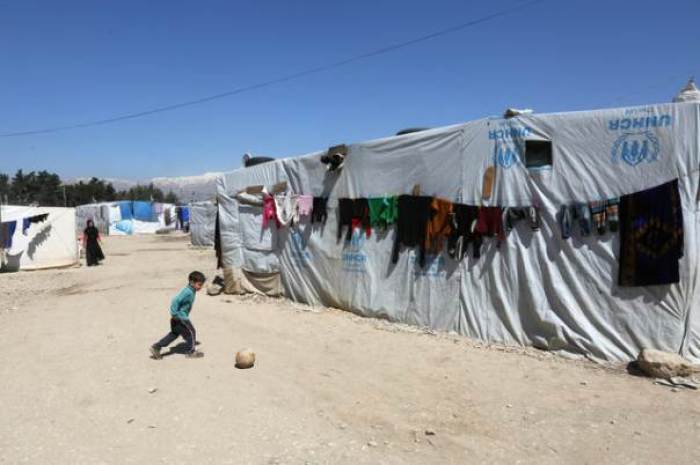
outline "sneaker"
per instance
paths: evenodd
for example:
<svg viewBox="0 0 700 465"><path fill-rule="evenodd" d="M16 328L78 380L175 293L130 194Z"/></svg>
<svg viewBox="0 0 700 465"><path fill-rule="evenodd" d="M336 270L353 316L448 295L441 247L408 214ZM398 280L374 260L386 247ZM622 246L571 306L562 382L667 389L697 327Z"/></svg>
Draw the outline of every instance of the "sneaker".
<svg viewBox="0 0 700 465"><path fill-rule="evenodd" d="M196 350L187 354L186 355L187 358L202 358L204 355L204 353L200 351Z"/></svg>
<svg viewBox="0 0 700 465"><path fill-rule="evenodd" d="M150 349L151 355L153 359L157 360L162 359L162 355L160 353L160 348L155 346L151 346Z"/></svg>

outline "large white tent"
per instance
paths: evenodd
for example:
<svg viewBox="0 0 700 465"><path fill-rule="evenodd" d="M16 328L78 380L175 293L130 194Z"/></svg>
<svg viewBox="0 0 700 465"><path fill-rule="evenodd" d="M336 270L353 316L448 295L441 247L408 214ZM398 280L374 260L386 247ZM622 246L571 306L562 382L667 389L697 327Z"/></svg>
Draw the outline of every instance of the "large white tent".
<svg viewBox="0 0 700 465"><path fill-rule="evenodd" d="M448 127L350 145L342 170L329 173L320 160L325 151L228 172L219 179L218 193L222 260L225 272L280 277L285 295L297 301L343 308L361 314L458 333L489 342L534 346L606 360L631 360L644 346L675 352L695 360L700 360L699 198L700 106L696 103L676 103L637 107L554 114L524 114L509 119L488 118ZM536 205L540 213L540 231L517 226L500 245L494 240L485 242L480 259L453 260L445 254L429 257L426 267L419 266L415 250L405 249L394 264L391 259L395 230L367 237L357 230L348 243L337 239L337 199L409 194L418 186L423 194L475 206L518 207ZM678 284L631 287L618 286L620 238L618 234L561 237L558 213L563 205L615 198L643 191L676 179L682 207L684 240ZM251 186L270 186L285 181L292 192L328 197L328 219L325 225L302 223L289 228L262 227L262 207L244 202L236 194ZM526 153L539 142L551 142L551 160L529 160ZM490 166L496 171L492 196L484 197L484 174Z"/></svg>
<svg viewBox="0 0 700 465"><path fill-rule="evenodd" d="M79 251L78 240L76 236L76 216L74 208L47 207L4 206L1 207L0 217L3 223L14 223L13 232L11 236L11 246L4 251L5 259L2 269L7 271L32 270L76 265L79 261ZM24 220L38 217L46 214L45 220L29 223L24 230Z"/></svg>

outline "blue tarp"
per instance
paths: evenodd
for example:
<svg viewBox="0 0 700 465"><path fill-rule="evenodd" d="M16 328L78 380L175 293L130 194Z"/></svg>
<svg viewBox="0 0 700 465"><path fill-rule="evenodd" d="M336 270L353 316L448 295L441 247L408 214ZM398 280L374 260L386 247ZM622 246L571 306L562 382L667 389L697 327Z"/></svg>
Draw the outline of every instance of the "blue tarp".
<svg viewBox="0 0 700 465"><path fill-rule="evenodd" d="M118 204L120 209L121 217L124 220L128 220L133 218L132 211L132 202L130 201L119 201Z"/></svg>
<svg viewBox="0 0 700 465"><path fill-rule="evenodd" d="M124 233L129 235L133 234L133 224L131 220L123 220L116 223L115 226L116 229Z"/></svg>
<svg viewBox="0 0 700 465"><path fill-rule="evenodd" d="M152 203L147 201L133 201L133 214L135 219L142 221L151 222L156 220Z"/></svg>

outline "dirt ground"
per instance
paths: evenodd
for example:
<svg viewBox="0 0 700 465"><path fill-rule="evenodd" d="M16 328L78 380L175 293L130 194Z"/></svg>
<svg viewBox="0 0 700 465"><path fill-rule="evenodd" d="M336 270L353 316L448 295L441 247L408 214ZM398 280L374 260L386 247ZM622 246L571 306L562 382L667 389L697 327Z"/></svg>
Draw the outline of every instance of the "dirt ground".
<svg viewBox="0 0 700 465"><path fill-rule="evenodd" d="M214 272L213 252L191 248L185 236L106 237L104 266L0 275L0 464L13 464L489 464L700 464L700 391L674 391L625 372L532 350L489 347L464 338L361 318L342 311L310 308L283 300L198 294L192 316L205 357L191 360L177 353L158 361L148 358L148 346L168 331L168 301L185 283L188 272L198 268L210 277ZM235 351L251 346L259 358L251 370L234 369Z"/></svg>

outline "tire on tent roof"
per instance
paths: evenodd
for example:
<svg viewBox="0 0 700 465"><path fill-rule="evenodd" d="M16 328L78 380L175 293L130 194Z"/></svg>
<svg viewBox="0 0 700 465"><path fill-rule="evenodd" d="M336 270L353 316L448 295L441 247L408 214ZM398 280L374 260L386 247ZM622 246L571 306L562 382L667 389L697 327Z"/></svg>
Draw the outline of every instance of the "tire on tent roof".
<svg viewBox="0 0 700 465"><path fill-rule="evenodd" d="M268 157L250 157L245 163L245 167L249 167L269 162L274 160L274 158Z"/></svg>

